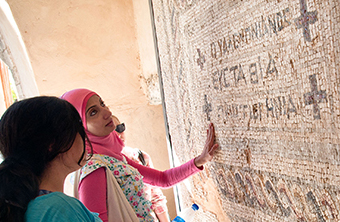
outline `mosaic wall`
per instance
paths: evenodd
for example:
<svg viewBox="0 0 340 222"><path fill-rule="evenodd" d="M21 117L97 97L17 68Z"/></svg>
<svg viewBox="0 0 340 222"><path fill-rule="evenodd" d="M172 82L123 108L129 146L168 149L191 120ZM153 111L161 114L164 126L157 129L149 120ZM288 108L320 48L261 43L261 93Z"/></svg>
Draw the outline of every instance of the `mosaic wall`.
<svg viewBox="0 0 340 222"><path fill-rule="evenodd" d="M184 162L199 154L203 147L208 123L213 122L216 127L217 141L220 145L220 150L212 163L201 173L193 177L183 185L182 203L187 204L194 201L203 206L197 221L309 221L340 221L340 81L339 77L340 35L340 0L276 0L232 0L228 1L216 0L152 0L167 115L174 154L178 157L179 162Z"/></svg>

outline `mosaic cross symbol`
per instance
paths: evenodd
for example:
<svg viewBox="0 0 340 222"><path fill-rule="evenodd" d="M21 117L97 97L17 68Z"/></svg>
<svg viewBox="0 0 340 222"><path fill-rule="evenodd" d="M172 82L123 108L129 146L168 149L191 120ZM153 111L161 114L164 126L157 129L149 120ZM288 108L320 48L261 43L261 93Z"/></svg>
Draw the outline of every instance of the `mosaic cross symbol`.
<svg viewBox="0 0 340 222"><path fill-rule="evenodd" d="M310 42L311 40L310 32L309 27L310 24L314 24L317 20L317 11L307 12L307 5L305 1L306 0L300 0L300 8L301 16L294 20L295 23L298 29L301 28L303 29L303 33L304 37L305 40Z"/></svg>
<svg viewBox="0 0 340 222"><path fill-rule="evenodd" d="M202 71L203 69L203 68L205 61L205 55L204 57L203 52L201 55L201 50L199 49L197 49L198 54L199 58L197 59L197 63L200 67Z"/></svg>
<svg viewBox="0 0 340 222"><path fill-rule="evenodd" d="M321 103L324 99L327 103L327 98L326 91L324 90L319 90L318 92L317 85L317 81L315 73L314 75L309 75L309 79L311 87L311 92L307 93L304 94L304 97L305 105L309 105L313 104L313 107L314 119L321 119L320 114L319 103Z"/></svg>
<svg viewBox="0 0 340 222"><path fill-rule="evenodd" d="M207 117L207 120L210 121L210 112L212 112L212 107L211 103L208 102L207 95L204 96L205 104L203 107L203 112L206 113Z"/></svg>

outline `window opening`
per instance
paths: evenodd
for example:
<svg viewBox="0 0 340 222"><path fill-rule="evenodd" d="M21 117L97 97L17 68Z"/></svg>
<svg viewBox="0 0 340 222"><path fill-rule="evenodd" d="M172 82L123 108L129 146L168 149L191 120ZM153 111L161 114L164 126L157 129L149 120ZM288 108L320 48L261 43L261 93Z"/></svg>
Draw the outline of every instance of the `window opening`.
<svg viewBox="0 0 340 222"><path fill-rule="evenodd" d="M17 92L12 74L8 66L0 59L0 76L2 89L3 93L4 101L6 109L14 102L17 100Z"/></svg>

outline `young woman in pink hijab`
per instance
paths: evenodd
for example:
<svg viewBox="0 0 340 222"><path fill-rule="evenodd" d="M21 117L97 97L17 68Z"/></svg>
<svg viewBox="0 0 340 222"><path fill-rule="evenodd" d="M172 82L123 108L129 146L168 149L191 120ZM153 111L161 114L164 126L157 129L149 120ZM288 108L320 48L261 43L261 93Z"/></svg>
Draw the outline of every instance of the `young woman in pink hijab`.
<svg viewBox="0 0 340 222"><path fill-rule="evenodd" d="M144 187L144 183L154 186L165 188L171 187L203 169L204 164L211 161L218 146L215 142L215 134L213 124L210 124L207 133L207 139L202 153L197 157L180 166L164 171L160 171L141 165L130 159L121 153L124 144L114 130L116 127L111 118L112 114L99 95L92 91L85 89L74 89L64 94L61 98L66 100L72 104L78 111L84 124L85 130L93 148L93 158L81 169L79 187L79 198L90 211L97 212L102 220L111 222L116 221L154 221L152 214L151 202L145 198Z"/></svg>

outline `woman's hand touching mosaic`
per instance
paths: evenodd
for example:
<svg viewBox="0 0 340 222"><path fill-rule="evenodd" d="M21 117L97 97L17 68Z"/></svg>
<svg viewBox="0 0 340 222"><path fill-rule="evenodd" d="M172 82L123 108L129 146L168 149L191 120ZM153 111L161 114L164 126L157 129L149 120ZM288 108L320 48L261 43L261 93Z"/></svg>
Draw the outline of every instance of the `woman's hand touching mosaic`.
<svg viewBox="0 0 340 222"><path fill-rule="evenodd" d="M194 162L197 167L199 168L203 166L206 163L212 160L216 150L217 150L218 146L219 145L215 143L215 131L213 123L211 123L210 122L209 127L207 130L207 137L204 148L202 152L199 156L195 158Z"/></svg>

